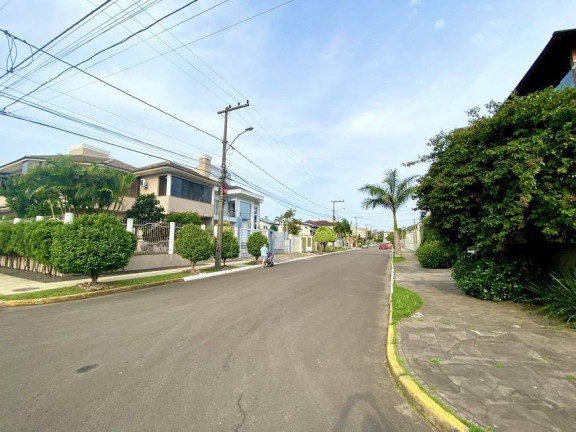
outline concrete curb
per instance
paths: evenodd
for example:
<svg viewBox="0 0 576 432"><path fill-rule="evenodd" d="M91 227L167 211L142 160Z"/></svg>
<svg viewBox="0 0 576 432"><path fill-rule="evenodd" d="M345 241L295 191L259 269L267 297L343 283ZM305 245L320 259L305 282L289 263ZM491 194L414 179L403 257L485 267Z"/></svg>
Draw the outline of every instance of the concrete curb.
<svg viewBox="0 0 576 432"><path fill-rule="evenodd" d="M182 282L182 278L163 281L161 281L123 287L113 288L104 290L54 297L34 299L14 300L0 300L0 307L8 307L27 306L47 304L63 302L83 299L102 296L119 293L133 291L146 288Z"/></svg>
<svg viewBox="0 0 576 432"><path fill-rule="evenodd" d="M394 289L394 270L393 257L392 255L391 266L391 286L389 304L389 318L387 342L386 350L388 367L393 378L398 384L407 398L409 399L425 418L430 423L438 430L444 432L468 432L470 428L435 401L423 391L412 377L408 373L399 362L396 352L395 335L395 329L392 318L393 308L392 296Z"/></svg>

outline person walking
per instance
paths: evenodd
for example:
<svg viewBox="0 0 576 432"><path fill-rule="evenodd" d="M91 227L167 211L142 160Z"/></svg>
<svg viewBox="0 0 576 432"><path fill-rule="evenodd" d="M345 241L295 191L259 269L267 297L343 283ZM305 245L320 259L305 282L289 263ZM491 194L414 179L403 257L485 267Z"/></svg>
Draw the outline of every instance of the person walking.
<svg viewBox="0 0 576 432"><path fill-rule="evenodd" d="M268 253L268 251L267 244L265 244L261 247L260 251L260 255L262 260L262 268L265 268L266 266L266 261Z"/></svg>

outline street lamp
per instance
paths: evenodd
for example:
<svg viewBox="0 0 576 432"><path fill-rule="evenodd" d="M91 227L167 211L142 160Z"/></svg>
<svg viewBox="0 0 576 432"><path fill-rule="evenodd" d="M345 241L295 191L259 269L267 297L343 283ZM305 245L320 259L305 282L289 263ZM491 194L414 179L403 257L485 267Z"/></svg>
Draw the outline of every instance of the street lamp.
<svg viewBox="0 0 576 432"><path fill-rule="evenodd" d="M219 192L218 219L217 241L215 257L215 270L220 270L221 264L222 243L223 223L223 216L224 208L223 210L224 191L226 180L226 154L228 149L232 148L235 141L243 134L253 130L253 127L248 127L234 138L229 145L226 139L226 132L223 141L221 175L220 179Z"/></svg>

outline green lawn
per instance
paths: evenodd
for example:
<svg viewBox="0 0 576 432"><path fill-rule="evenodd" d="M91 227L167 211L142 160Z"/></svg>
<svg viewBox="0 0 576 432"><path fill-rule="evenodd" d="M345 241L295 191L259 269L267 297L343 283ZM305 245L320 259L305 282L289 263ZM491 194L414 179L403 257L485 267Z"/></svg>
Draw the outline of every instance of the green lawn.
<svg viewBox="0 0 576 432"><path fill-rule="evenodd" d="M406 259L405 257L400 257L394 256L393 258L393 262L396 263L402 262L407 260Z"/></svg>
<svg viewBox="0 0 576 432"><path fill-rule="evenodd" d="M415 293L400 286L395 285L392 298L393 308L393 316L392 314L393 324L397 324L401 319L410 316L420 308L423 304L423 300Z"/></svg>

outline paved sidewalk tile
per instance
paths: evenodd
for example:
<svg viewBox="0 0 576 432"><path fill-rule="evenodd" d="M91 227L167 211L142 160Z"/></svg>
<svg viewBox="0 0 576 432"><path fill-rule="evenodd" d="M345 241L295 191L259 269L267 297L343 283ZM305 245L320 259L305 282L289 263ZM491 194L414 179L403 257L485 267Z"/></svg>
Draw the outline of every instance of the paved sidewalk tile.
<svg viewBox="0 0 576 432"><path fill-rule="evenodd" d="M419 294L425 300L421 311L399 323L400 341L399 351L413 375L464 419L471 420L480 425L503 431L576 431L576 382L570 378L576 376L576 331L564 328L558 322L542 318L531 306L510 302L495 303L468 297L456 287L450 275L452 270L423 270L413 254L405 253L406 261L396 264L396 283Z"/></svg>

